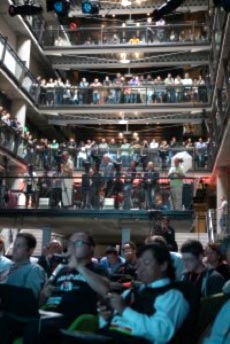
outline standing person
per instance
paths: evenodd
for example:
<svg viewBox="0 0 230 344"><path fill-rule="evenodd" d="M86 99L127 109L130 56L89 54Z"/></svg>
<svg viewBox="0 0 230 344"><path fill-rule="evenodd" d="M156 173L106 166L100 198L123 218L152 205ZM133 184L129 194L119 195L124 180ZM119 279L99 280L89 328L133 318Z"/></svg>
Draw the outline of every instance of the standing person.
<svg viewBox="0 0 230 344"><path fill-rule="evenodd" d="M111 197L113 190L114 181L113 183L114 174L114 164L112 163L110 158L108 154L105 154L103 157L103 169L102 167L103 173L105 193L105 197Z"/></svg>
<svg viewBox="0 0 230 344"><path fill-rule="evenodd" d="M160 225L157 225L154 232L155 235L160 235L165 238L166 241L169 249L171 251L178 251L178 247L176 242L175 239L175 232L174 227L173 229L170 225L169 217L168 219L165 215L161 220Z"/></svg>
<svg viewBox="0 0 230 344"><path fill-rule="evenodd" d="M146 170L144 173L143 178L145 191L146 203L146 209L151 209L155 207L155 195L158 187L159 173L155 171L154 167L154 163L150 161L147 165Z"/></svg>
<svg viewBox="0 0 230 344"><path fill-rule="evenodd" d="M74 166L69 154L67 151L64 151L62 155L61 171L62 173L62 203L63 207L70 207L72 204L73 183L73 172Z"/></svg>
<svg viewBox="0 0 230 344"><path fill-rule="evenodd" d="M222 196L221 199L221 204L219 208L218 208L220 216L220 220L219 222L222 234L223 232L223 235L226 231L228 222L228 202L225 196Z"/></svg>
<svg viewBox="0 0 230 344"><path fill-rule="evenodd" d="M33 165L29 164L27 168L27 172L24 173L25 192L26 198L26 207L31 206L36 206L37 204L37 174L33 169Z"/></svg>
<svg viewBox="0 0 230 344"><path fill-rule="evenodd" d="M97 164L93 166L92 169L93 170L91 178L92 182L91 187L91 203L93 208L95 209L99 209L100 207L100 192L102 185L102 176L100 172L98 170L99 166Z"/></svg>
<svg viewBox="0 0 230 344"><path fill-rule="evenodd" d="M184 174L183 166L180 164L184 161L181 159L176 158L175 160L174 158L174 166L171 167L169 171L168 176L170 179L170 186L171 206L171 210L182 210L182 201L183 181L183 177L185 177L185 172Z"/></svg>
<svg viewBox="0 0 230 344"><path fill-rule="evenodd" d="M85 172L82 176L81 190L82 194L82 200L83 204L82 205L83 209L90 209L92 208L91 199L91 194L92 176L93 172L92 168L86 167L85 165ZM89 163L88 165L90 165Z"/></svg>
<svg viewBox="0 0 230 344"><path fill-rule="evenodd" d="M136 176L136 163L135 161L131 161L130 166L125 173L124 184L124 188L123 192L124 196L124 204L123 206L124 210L130 210L130 209L133 205L132 199L131 198L132 194L133 182Z"/></svg>

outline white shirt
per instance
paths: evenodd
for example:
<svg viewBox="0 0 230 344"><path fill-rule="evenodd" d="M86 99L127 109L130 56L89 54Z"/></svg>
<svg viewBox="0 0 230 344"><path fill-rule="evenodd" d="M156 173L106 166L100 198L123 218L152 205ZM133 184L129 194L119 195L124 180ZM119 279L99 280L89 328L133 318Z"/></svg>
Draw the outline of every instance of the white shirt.
<svg viewBox="0 0 230 344"><path fill-rule="evenodd" d="M171 340L175 333L176 329L180 327L188 314L189 310L189 304L180 291L175 289L171 289L156 298L154 303L155 313L152 315L142 314L129 307L126 307L121 315L115 315L110 323L130 331L132 335L142 337L150 341L154 344L166 344ZM170 282L169 278L165 278L151 283L147 287L154 288L158 288L169 284ZM129 290L122 293L124 298L129 292ZM104 326L103 322L100 318L100 325ZM140 287L145 287L145 284Z"/></svg>

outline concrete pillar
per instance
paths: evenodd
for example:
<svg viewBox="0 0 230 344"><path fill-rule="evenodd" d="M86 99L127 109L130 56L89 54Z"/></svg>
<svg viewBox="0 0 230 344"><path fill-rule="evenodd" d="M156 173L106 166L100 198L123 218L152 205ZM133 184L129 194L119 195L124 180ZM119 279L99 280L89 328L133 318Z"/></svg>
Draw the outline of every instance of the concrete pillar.
<svg viewBox="0 0 230 344"><path fill-rule="evenodd" d="M228 214L229 214L229 210L230 204L229 205L230 199L230 176L229 174L230 172L228 168L221 168L218 173L216 184L216 188L217 192L216 191L217 199L217 233L221 233L220 220L221 212L219 209L221 205L221 199L223 196L227 198L226 199L228 203ZM230 230L229 217L228 215L228 219L226 229L226 230L228 234Z"/></svg>
<svg viewBox="0 0 230 344"><path fill-rule="evenodd" d="M42 228L43 233L42 238L42 248L48 244L50 242L51 238L51 231L50 227L46 226L47 227Z"/></svg>
<svg viewBox="0 0 230 344"><path fill-rule="evenodd" d="M130 241L130 237L131 237L130 233L130 229L128 228L122 228L121 231L121 241L122 247L124 243Z"/></svg>
<svg viewBox="0 0 230 344"><path fill-rule="evenodd" d="M28 39L28 37L22 36L20 36L17 41L17 53L21 60L25 62L26 67L29 68L30 66L31 47L31 39Z"/></svg>
<svg viewBox="0 0 230 344"><path fill-rule="evenodd" d="M14 101L12 105L11 112L16 118L20 123L23 128L25 126L26 118L26 113L27 107L23 101L17 100L18 101Z"/></svg>

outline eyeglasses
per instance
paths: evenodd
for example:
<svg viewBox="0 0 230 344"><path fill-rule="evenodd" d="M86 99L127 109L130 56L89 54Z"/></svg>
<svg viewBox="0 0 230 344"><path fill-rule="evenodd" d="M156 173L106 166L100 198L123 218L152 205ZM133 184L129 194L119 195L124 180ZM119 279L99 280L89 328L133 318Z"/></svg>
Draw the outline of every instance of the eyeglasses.
<svg viewBox="0 0 230 344"><path fill-rule="evenodd" d="M75 246L76 247L80 247L84 245L90 246L90 243L86 241L82 240L77 240L75 241L70 241L70 244Z"/></svg>

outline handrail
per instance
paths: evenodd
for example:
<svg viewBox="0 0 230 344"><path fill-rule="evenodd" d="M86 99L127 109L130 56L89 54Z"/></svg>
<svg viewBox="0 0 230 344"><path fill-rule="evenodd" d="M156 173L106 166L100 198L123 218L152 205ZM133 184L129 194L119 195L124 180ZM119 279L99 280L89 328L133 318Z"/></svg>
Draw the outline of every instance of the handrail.
<svg viewBox="0 0 230 344"><path fill-rule="evenodd" d="M202 104L202 106L209 103L210 93L212 88L204 84L200 85L170 84L165 84L164 81L158 84L152 81L145 85L145 81L137 86L130 85L126 79L123 84L117 85L111 82L111 86L94 85L88 87L84 87L73 85L66 85L54 86L33 84L30 91L37 96L36 103L37 101L38 106L46 107L61 106L78 106L86 104L91 104L101 106L111 104L129 104L136 103L143 104L147 106L159 103L179 103Z"/></svg>
<svg viewBox="0 0 230 344"><path fill-rule="evenodd" d="M166 170L170 167L173 157L178 153L186 154L186 158L190 160L190 170L195 171L209 171L212 164L212 157L210 153L210 145L206 142L199 148L187 146L178 143L176 147L164 146L160 146L156 148L145 147L139 144L129 144L123 147L120 142L113 147L108 146L103 148L95 144L88 148L78 146L75 141L73 146L67 142L63 148L59 143L53 144L49 142L45 143L36 139L31 139L26 137L21 128L16 128L12 127L3 121L0 121L0 145L26 161L25 162L34 164L38 168L44 168L45 165L55 169L61 160L63 151L68 151L73 161L74 167L77 171L84 169L84 163L97 164L101 164L104 155L108 154L112 162L116 163L126 169L128 168L132 160L144 169L149 161L153 161L156 167L160 170Z"/></svg>
<svg viewBox="0 0 230 344"><path fill-rule="evenodd" d="M58 171L52 172L52 171L41 173L27 170L28 172L12 176L9 174L1 176L4 182L0 188L0 192L7 196L0 199L0 208L7 208L9 209L17 207L22 209L27 208L59 208L66 205L73 207L77 210L83 209L102 210L112 209L123 210L141 210L176 211L187 214L192 213L193 193L193 184L196 178L181 178L180 189L178 185L178 192L182 195L176 204L170 196L173 191L169 178L161 178L157 172L155 172L150 184L149 178L149 174L146 172L136 174L135 178L130 178L126 172L119 175L115 172L109 176L105 176L105 172L91 174L87 172L73 177Z"/></svg>
<svg viewBox="0 0 230 344"><path fill-rule="evenodd" d="M215 242L214 231L213 216L215 212L215 210L213 209L209 209L206 215L206 221L208 232L209 242Z"/></svg>
<svg viewBox="0 0 230 344"><path fill-rule="evenodd" d="M98 26L79 27L75 29L69 29L68 27L59 28L44 30L41 42L44 47L48 47L53 46L57 47L78 46L93 46L112 45L119 46L136 45L140 44L149 46L159 44L186 44L190 43L195 44L206 44L210 42L209 34L207 25L203 23L198 24L193 21L185 24L167 24L162 26L150 24L144 24L140 23L136 25L123 24L119 26L108 26L104 25Z"/></svg>

